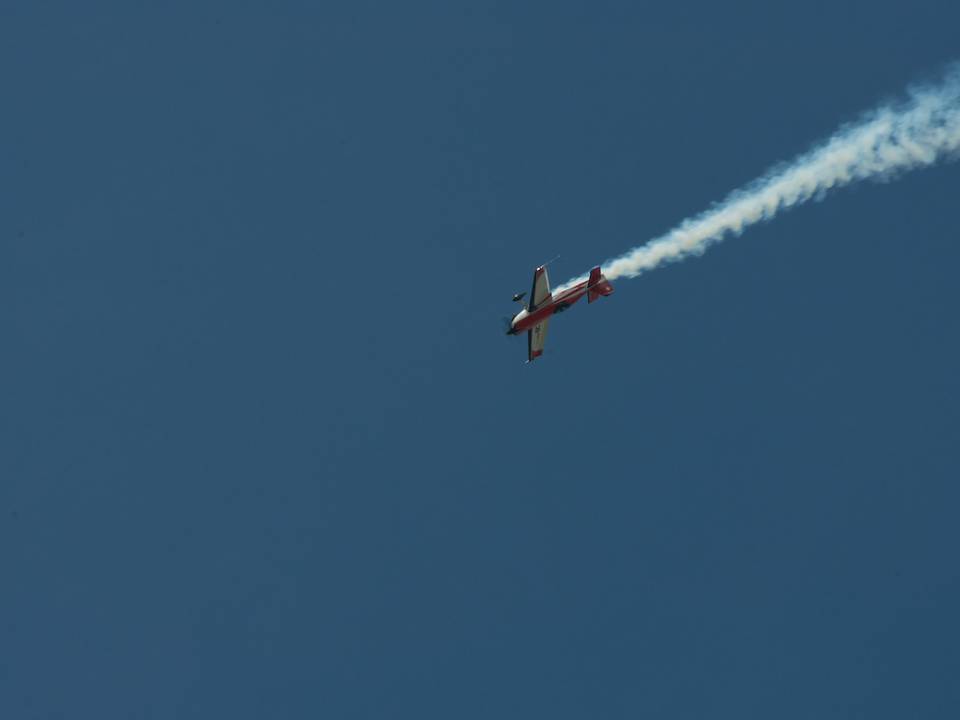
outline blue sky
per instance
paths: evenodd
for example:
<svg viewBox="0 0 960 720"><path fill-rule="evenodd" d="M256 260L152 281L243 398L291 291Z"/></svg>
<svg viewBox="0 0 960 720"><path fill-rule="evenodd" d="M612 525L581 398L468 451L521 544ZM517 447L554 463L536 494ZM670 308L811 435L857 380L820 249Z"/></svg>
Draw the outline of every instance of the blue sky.
<svg viewBox="0 0 960 720"><path fill-rule="evenodd" d="M4 92L0 173L0 315L4 336L0 451L0 716L12 718L490 718L884 718L957 716L960 579L957 567L958 386L956 198L960 166L943 165L887 184L860 184L755 228L697 258L618 284L614 296L558 318L544 359L527 367L523 340L503 337L500 321L538 263L560 254L550 273L559 282L672 227L871 108L957 59L958 7L947 1L814 3L441 2L10 2L0 12L0 63Z"/></svg>

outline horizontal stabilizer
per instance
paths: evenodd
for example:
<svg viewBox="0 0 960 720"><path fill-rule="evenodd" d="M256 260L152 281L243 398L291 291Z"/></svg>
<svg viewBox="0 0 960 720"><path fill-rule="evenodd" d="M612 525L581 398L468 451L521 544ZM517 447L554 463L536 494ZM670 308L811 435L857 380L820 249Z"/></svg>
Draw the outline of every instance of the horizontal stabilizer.
<svg viewBox="0 0 960 720"><path fill-rule="evenodd" d="M603 275L599 266L592 268L588 283L588 303L593 303L598 297L610 295L613 291L613 287L607 279Z"/></svg>

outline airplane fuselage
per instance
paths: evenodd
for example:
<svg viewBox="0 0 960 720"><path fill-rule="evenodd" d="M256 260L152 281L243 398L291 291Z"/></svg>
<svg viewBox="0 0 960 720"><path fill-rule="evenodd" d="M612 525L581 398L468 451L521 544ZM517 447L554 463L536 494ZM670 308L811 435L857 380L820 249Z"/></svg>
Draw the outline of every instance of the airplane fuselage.
<svg viewBox="0 0 960 720"><path fill-rule="evenodd" d="M589 281L583 281L553 296L550 301L542 305L531 312L527 309L523 309L513 317L508 334L517 334L528 331L545 319L568 308L580 299L587 293Z"/></svg>

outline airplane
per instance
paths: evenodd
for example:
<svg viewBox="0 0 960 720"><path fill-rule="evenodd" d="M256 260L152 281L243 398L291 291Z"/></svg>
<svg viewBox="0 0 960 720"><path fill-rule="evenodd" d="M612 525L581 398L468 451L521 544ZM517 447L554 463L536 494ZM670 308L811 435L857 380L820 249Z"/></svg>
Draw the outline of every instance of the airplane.
<svg viewBox="0 0 960 720"><path fill-rule="evenodd" d="M510 319L506 335L515 335L527 331L529 363L542 355L545 342L548 323L551 316L566 310L586 294L590 303L602 296L609 296L613 291L613 287L603 275L599 266L593 267L587 280L562 290L556 296L552 295L545 265L535 269L530 297L530 303ZM519 293L513 296L513 301L521 303L526 293Z"/></svg>

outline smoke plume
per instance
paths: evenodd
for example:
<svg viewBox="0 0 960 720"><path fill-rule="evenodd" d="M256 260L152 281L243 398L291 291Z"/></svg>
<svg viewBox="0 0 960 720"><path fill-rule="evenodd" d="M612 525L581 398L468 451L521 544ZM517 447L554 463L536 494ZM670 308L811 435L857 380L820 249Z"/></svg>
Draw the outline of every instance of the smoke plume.
<svg viewBox="0 0 960 720"><path fill-rule="evenodd" d="M707 248L730 235L738 235L753 224L774 218L780 211L823 196L832 190L862 180L886 180L912 169L928 166L960 155L960 64L952 68L941 84L914 89L905 101L881 107L844 127L823 143L786 165L778 166L745 187L730 194L724 201L703 213L684 221L673 230L603 264L604 273L608 279L635 277L664 263L703 253ZM569 281L566 285L583 280L586 276Z"/></svg>

